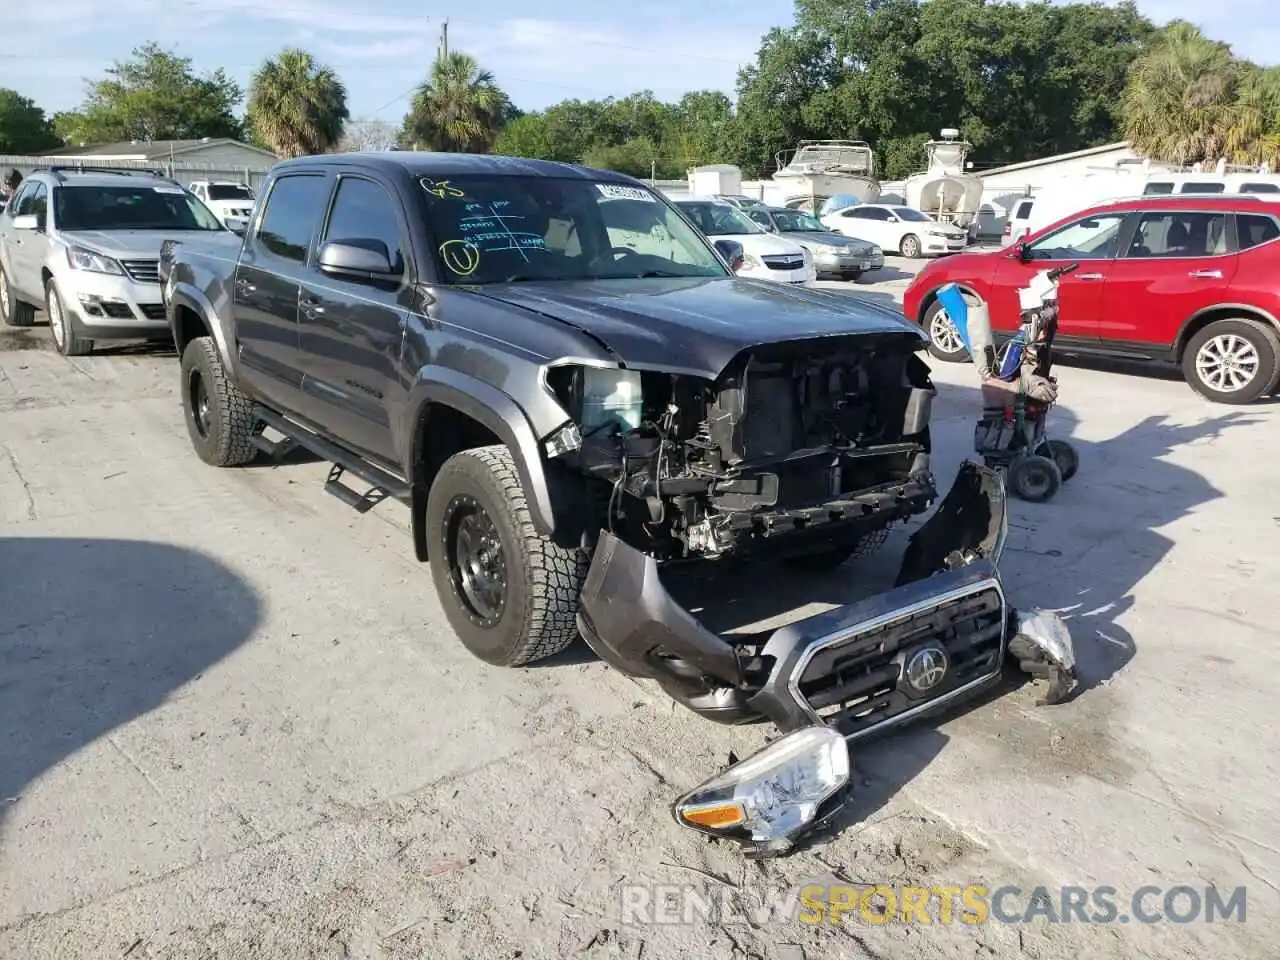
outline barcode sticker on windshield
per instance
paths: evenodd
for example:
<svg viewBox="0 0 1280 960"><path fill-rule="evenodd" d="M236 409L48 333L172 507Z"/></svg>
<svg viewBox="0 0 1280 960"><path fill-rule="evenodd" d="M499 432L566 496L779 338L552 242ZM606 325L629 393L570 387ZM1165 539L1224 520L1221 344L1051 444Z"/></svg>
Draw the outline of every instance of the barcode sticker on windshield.
<svg viewBox="0 0 1280 960"><path fill-rule="evenodd" d="M162 185L153 186L153 190L157 193L183 195L186 191L180 187Z"/></svg>
<svg viewBox="0 0 1280 960"><path fill-rule="evenodd" d="M641 188L616 184L598 183L597 188L603 196L613 199L629 199L650 202L656 202L655 197L647 191Z"/></svg>

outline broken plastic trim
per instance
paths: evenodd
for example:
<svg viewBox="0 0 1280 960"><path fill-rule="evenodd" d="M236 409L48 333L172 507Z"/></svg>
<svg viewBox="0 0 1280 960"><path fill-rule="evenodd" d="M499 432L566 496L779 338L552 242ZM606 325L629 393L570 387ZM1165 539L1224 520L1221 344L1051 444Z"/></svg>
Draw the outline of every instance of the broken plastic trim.
<svg viewBox="0 0 1280 960"><path fill-rule="evenodd" d="M1039 704L1047 705L1060 703L1070 694L1079 680L1073 644L1068 626L1063 619L1052 611L1033 610L1016 614L1016 632L1009 645L1009 654L1018 660L1020 668L1034 678L1048 681L1048 689Z"/></svg>
<svg viewBox="0 0 1280 960"><path fill-rule="evenodd" d="M583 637L600 658L628 676L655 679L671 697L701 715L728 724L767 716L785 733L811 724L817 719L814 708L792 682L820 649L853 642L874 646L878 638L891 639L895 644L920 643L920 636L907 637L916 624L902 626L914 617L927 630L931 619L946 629L949 606L985 595L1001 615L990 641L999 655L981 665L977 674L939 687L936 695L915 695L909 705L899 695L882 722L864 723L859 736L975 691L998 677L1004 654L1007 612L995 564L1008 534L1003 484L996 471L965 461L950 492L934 514L911 539L894 589L775 630L761 649L769 676L748 683L741 646L708 630L670 597L660 581L656 560L602 531L582 593L578 624Z"/></svg>

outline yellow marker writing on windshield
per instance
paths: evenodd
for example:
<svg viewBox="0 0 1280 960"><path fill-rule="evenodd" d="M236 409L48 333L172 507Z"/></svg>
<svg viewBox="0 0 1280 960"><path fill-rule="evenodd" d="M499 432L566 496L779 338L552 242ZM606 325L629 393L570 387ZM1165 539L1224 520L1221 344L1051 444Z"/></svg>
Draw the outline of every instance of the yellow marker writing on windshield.
<svg viewBox="0 0 1280 960"><path fill-rule="evenodd" d="M441 258L447 268L458 276L469 276L478 268L480 261L480 250L469 241L458 239L443 242L438 249Z"/></svg>

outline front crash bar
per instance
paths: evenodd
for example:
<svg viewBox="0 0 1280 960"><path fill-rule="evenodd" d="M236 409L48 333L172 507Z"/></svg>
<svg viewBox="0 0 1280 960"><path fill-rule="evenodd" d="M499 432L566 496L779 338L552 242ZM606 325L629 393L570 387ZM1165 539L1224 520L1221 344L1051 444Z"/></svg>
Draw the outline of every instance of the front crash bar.
<svg viewBox="0 0 1280 960"><path fill-rule="evenodd" d="M741 642L710 631L673 600L660 581L656 560L602 531L582 593L577 625L586 642L601 659L629 676L653 679L674 699L703 716L727 724L768 717L785 733L817 722L833 724L850 738L861 737L977 691L998 679L1018 619L1007 605L996 564L1008 534L1003 483L997 472L966 460L950 492L931 518L912 536L894 589L774 630L756 657Z"/></svg>

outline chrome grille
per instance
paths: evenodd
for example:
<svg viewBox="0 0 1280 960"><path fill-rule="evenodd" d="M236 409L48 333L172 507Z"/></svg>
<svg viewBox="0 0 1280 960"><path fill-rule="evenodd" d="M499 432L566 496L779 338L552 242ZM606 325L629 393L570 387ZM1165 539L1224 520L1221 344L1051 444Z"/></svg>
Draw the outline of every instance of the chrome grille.
<svg viewBox="0 0 1280 960"><path fill-rule="evenodd" d="M146 259L144 260L124 260L120 261L124 270L131 279L140 283L159 283L158 264L158 259Z"/></svg>
<svg viewBox="0 0 1280 960"><path fill-rule="evenodd" d="M795 687L806 709L848 737L858 737L897 717L911 713L996 674L1004 657L1006 607L1003 593L997 582L985 579L935 605L870 622L819 649L804 665ZM913 692L904 680L905 667L915 652L935 644L946 650L947 666L946 676L926 693Z"/></svg>
<svg viewBox="0 0 1280 960"><path fill-rule="evenodd" d="M802 255L772 255L761 257L764 264L771 269L780 270L794 270L803 268L804 264L804 259Z"/></svg>

